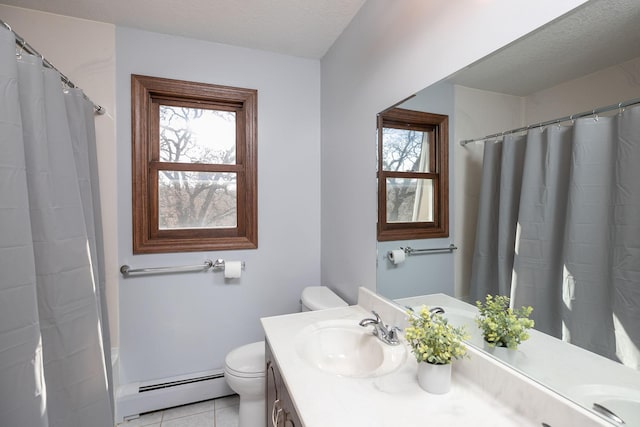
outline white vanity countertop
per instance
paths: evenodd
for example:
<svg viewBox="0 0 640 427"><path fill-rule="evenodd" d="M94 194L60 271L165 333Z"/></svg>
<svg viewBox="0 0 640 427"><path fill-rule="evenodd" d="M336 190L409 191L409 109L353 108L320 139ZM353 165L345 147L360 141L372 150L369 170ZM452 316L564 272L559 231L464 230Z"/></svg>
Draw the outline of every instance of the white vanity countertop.
<svg viewBox="0 0 640 427"><path fill-rule="evenodd" d="M509 351L500 350L493 355L498 358L510 352L508 362L511 367L541 383L545 384L560 394L587 407L591 407L593 403L604 399L608 395L635 401L640 400L640 372L569 343L532 329L528 340L520 344L517 350ZM451 322L456 326L465 325L472 336L470 342L479 348L483 348L483 339L473 320L477 312L476 307L443 294L435 294L424 296L414 297L397 300L399 304L415 307L421 305L450 307L472 313L468 318L459 316ZM630 422L626 424L638 425Z"/></svg>
<svg viewBox="0 0 640 427"><path fill-rule="evenodd" d="M429 394L420 388L416 380L417 363L408 349L407 361L395 372L375 378L347 378L325 373L311 366L299 357L296 347L299 332L307 326L316 322L336 319L353 321L356 325L362 319L370 316L370 312L359 306L351 307L293 314L262 319L263 327L284 380L291 395L301 420L306 427L348 427L449 426L479 426L496 427L507 426L532 427L541 425L525 419L522 415L485 392L476 384L456 371L456 363L470 363L465 360L454 362L454 372L451 392L444 395Z"/></svg>

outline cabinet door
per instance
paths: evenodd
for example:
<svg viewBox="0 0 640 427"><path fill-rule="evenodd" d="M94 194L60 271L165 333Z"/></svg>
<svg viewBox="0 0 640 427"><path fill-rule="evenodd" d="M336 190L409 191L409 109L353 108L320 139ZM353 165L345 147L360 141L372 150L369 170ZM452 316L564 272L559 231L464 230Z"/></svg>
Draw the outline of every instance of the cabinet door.
<svg viewBox="0 0 640 427"><path fill-rule="evenodd" d="M277 388L275 382L275 373L273 365L273 358L271 353L269 344L265 342L265 352L266 374L267 377L265 394L266 398L266 411L267 427L274 427L271 415L274 411L274 407L278 398Z"/></svg>
<svg viewBox="0 0 640 427"><path fill-rule="evenodd" d="M280 373L279 368L272 355L271 349L267 341L266 343L265 356L266 360L267 382L266 380L267 415L267 427L304 427L300 421L290 396Z"/></svg>

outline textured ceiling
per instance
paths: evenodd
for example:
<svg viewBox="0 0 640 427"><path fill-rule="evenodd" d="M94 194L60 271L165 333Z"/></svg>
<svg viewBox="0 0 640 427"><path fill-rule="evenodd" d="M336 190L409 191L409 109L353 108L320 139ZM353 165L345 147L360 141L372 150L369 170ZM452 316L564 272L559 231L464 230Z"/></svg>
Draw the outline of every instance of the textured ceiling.
<svg viewBox="0 0 640 427"><path fill-rule="evenodd" d="M524 96L555 85L640 56L640 0L593 0L493 54L458 72L446 80L464 86L520 96Z"/></svg>
<svg viewBox="0 0 640 427"><path fill-rule="evenodd" d="M311 58L321 58L339 36L366 0L0 0L5 4L135 28ZM586 75L603 68L640 56L640 0L592 0L577 9L453 75L448 81L469 87L522 96Z"/></svg>
<svg viewBox="0 0 640 427"><path fill-rule="evenodd" d="M158 32L310 58L321 58L331 46L366 0L0 0L4 4L151 31Z"/></svg>

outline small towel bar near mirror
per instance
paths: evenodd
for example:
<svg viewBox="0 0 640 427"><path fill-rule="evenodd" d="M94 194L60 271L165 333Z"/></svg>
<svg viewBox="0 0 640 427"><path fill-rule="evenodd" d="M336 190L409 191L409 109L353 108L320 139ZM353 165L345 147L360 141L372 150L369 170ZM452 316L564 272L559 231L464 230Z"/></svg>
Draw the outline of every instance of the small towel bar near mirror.
<svg viewBox="0 0 640 427"><path fill-rule="evenodd" d="M410 247L406 247L402 248L407 255L425 254L432 253L452 252L458 249L456 245L450 244L448 247L440 248L415 249Z"/></svg>
<svg viewBox="0 0 640 427"><path fill-rule="evenodd" d="M224 271L225 263L225 259L218 259L214 261L210 260L206 260L201 264L180 266L162 267L140 268L134 269L127 265L122 265L120 268L120 273L125 277L129 277L133 275L141 275L166 274L187 272L206 271L210 269L214 271ZM243 271L245 266L244 260L241 264Z"/></svg>

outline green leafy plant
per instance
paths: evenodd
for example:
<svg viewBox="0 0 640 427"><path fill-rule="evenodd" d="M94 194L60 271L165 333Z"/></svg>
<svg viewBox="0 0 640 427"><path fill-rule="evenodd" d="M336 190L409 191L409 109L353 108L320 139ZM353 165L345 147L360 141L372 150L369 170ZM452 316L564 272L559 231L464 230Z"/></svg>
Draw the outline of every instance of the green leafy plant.
<svg viewBox="0 0 640 427"><path fill-rule="evenodd" d="M479 313L475 320L482 331L485 341L491 346L505 347L515 349L523 341L527 340L529 336L528 330L534 326L534 321L528 318L534 309L529 306L520 308L515 310L509 307L510 298L499 295L494 296L487 295L483 304L481 301L476 301L476 305L479 310Z"/></svg>
<svg viewBox="0 0 640 427"><path fill-rule="evenodd" d="M447 320L442 315L430 313L426 306L423 306L418 313L411 311L408 312L410 326L405 329L404 336L406 340L410 345L417 361L435 364L450 364L453 359L458 359L464 357L467 353L467 349L462 341L468 337L465 331L464 327L455 327L449 324Z"/></svg>

